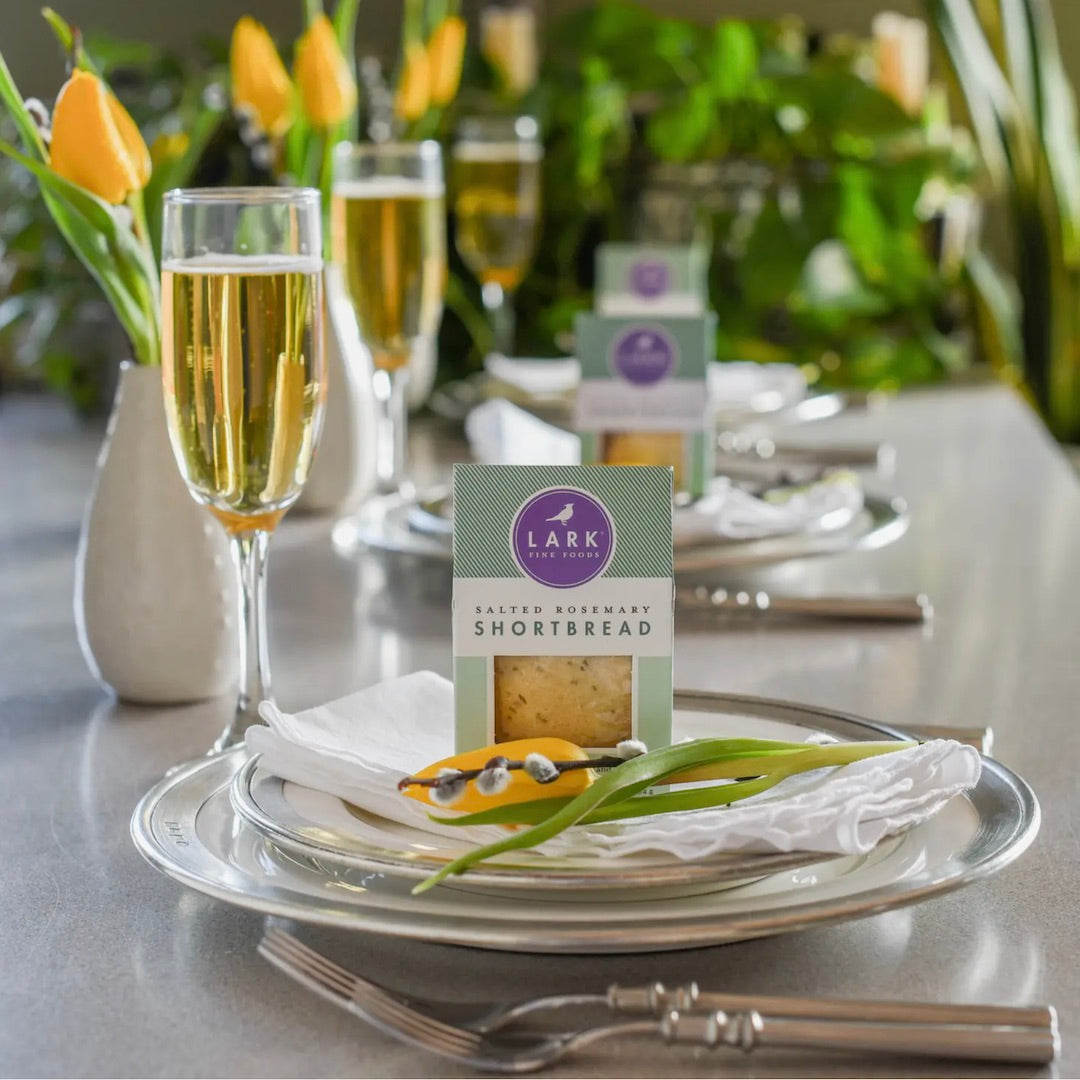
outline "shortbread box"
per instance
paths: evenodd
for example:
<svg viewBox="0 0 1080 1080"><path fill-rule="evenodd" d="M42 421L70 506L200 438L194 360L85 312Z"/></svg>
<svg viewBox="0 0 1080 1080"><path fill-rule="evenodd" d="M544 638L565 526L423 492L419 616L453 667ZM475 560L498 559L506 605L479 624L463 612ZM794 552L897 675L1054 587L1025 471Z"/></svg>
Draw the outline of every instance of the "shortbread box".
<svg viewBox="0 0 1080 1080"><path fill-rule="evenodd" d="M561 737L600 753L631 737L657 748L671 739L673 611L672 542L672 469L663 467L529 466L466 464L454 469L454 551L453 644L457 750L464 751L504 741L541 736Z"/></svg>
<svg viewBox="0 0 1080 1080"><path fill-rule="evenodd" d="M709 408L706 375L715 337L715 315L647 317L619 317L582 313L576 319L577 349L582 375L576 398L575 425L581 439L582 464L642 465L670 465L674 470L675 490L695 497L704 494L715 472L713 417Z"/></svg>
<svg viewBox="0 0 1080 1080"><path fill-rule="evenodd" d="M709 251L700 245L605 243L597 249L595 307L598 313L608 315L701 315L708 309L707 276Z"/></svg>

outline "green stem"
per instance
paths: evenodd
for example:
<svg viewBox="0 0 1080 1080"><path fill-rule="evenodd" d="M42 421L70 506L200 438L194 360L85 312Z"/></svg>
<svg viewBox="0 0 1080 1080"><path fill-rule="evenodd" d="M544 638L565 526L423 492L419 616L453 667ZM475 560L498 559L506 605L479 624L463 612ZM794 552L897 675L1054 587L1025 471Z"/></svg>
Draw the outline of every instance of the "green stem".
<svg viewBox="0 0 1080 1080"><path fill-rule="evenodd" d="M151 329L147 342L147 355L140 358L141 362L151 365L160 365L160 327L161 293L160 278L156 271L157 264L149 232L143 194L141 190L132 193L127 200L133 219L133 228L137 239L144 253L147 265L153 269L141 279L141 292Z"/></svg>
<svg viewBox="0 0 1080 1080"><path fill-rule="evenodd" d="M332 194L333 174L333 155L334 141L330 131L326 131L321 134L322 142L322 151L318 185L321 195L321 211L324 258L330 259L330 206Z"/></svg>
<svg viewBox="0 0 1080 1080"><path fill-rule="evenodd" d="M747 780L682 791L640 796L600 808L589 815L583 824L621 820L664 813L705 809L730 803L759 793L798 773L826 767L838 767L870 757L916 746L915 742L878 744L874 750L868 750L865 744L844 744L840 747L829 746L818 752L808 750L790 757L763 775ZM738 762L746 772L753 772L749 762Z"/></svg>
<svg viewBox="0 0 1080 1080"><path fill-rule="evenodd" d="M709 780L731 780L735 782L653 795L642 795L614 800L587 815L580 824L590 824L661 813L701 809L729 803L765 790L789 776L815 768L838 766L912 745L891 743L870 744L861 743L823 748L828 756L808 756L815 752L801 743L798 750L783 750L761 757L731 755L722 762L701 766L695 772L694 782ZM438 823L459 826L484 825L538 825L570 802L572 797L552 797L507 805L452 818L432 816ZM681 775L668 777L668 783L686 782Z"/></svg>
<svg viewBox="0 0 1080 1080"><path fill-rule="evenodd" d="M424 34L424 24L425 0L405 0L402 30L402 41L403 45L413 42L422 42Z"/></svg>
<svg viewBox="0 0 1080 1080"><path fill-rule="evenodd" d="M448 277L445 298L446 305L458 317L472 341L474 347L482 358L492 351L494 339L492 327L481 309L472 303L459 277L453 271Z"/></svg>

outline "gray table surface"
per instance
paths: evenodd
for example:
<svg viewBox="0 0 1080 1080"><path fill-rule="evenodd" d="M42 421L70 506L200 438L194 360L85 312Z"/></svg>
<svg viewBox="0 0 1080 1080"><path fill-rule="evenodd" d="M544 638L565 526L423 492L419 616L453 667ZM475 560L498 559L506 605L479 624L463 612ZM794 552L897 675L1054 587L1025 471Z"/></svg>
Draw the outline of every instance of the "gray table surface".
<svg viewBox="0 0 1080 1080"><path fill-rule="evenodd" d="M754 579L798 591L926 590L938 614L931 628L724 623L679 626L676 671L679 686L794 699L889 721L994 726L997 756L1030 781L1043 802L1044 824L1032 850L997 877L920 905L829 928L704 950L639 957L534 957L404 942L356 933L305 930L306 939L399 989L476 999L662 979L751 992L1056 1004L1065 1038L1058 1074L1080 1075L1080 942L1075 923L1080 885L1080 722L1080 633L1080 487L1065 459L1021 402L999 387L912 393L879 412L853 413L799 431L799 439L889 438L899 448L896 476L881 485L908 497L915 517L908 536L888 550L787 564ZM172 763L199 755L224 723L231 702L159 709L118 705L91 677L76 645L71 599L77 531L100 437L40 401L0 400L0 405L0 720L0 1073L7 1075L153 1076L466 1075L434 1058L395 1043L294 986L254 954L263 918L185 889L144 864L129 840L128 819L139 797ZM377 557L345 558L333 551L324 523L287 518L270 557L271 643L278 699L296 709L420 667L450 674L447 596L422 577L394 576ZM589 1051L555 1075L688 1076L1056 1075L1051 1071L856 1058L699 1052L636 1041ZM413 447L423 472L435 476L461 447L430 429L418 431Z"/></svg>

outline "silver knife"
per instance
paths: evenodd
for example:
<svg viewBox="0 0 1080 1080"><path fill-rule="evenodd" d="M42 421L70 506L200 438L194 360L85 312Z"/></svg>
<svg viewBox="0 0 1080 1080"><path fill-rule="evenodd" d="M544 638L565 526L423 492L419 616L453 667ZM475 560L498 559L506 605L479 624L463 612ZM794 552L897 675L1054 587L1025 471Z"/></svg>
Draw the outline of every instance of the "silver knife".
<svg viewBox="0 0 1080 1080"><path fill-rule="evenodd" d="M933 615L932 605L926 594L876 595L830 595L800 596L771 594L761 590L734 590L698 586L676 590L676 612L700 612L741 613L755 615L771 614L796 617L864 621L919 623L929 621Z"/></svg>
<svg viewBox="0 0 1080 1080"><path fill-rule="evenodd" d="M862 468L887 468L895 461L895 449L888 443L826 444L819 445L776 441L768 436L753 436L746 432L726 431L718 436L718 446L721 456L742 457L781 464L827 465L837 467Z"/></svg>

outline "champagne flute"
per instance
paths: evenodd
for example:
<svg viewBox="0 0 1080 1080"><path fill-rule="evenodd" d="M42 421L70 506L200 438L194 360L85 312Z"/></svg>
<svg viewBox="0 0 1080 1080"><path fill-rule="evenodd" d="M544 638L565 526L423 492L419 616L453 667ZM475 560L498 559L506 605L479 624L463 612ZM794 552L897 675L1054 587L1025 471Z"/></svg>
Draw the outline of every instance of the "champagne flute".
<svg viewBox="0 0 1080 1080"><path fill-rule="evenodd" d="M302 491L320 431L325 396L320 197L314 188L176 189L165 194L162 259L163 383L171 443L181 472L194 499L205 506L227 531L241 584L239 612L241 683L235 717L214 746L216 752L242 741L247 728L258 721L258 703L271 697L265 610L266 560L270 534Z"/></svg>
<svg viewBox="0 0 1080 1080"><path fill-rule="evenodd" d="M513 354L515 330L512 298L530 266L534 253L540 205L540 172L543 150L536 121L530 116L486 116L467 118L459 124L453 151L453 179L456 247L462 259L480 283L483 303L492 325L495 351L504 355Z"/></svg>
<svg viewBox="0 0 1080 1080"><path fill-rule="evenodd" d="M372 354L374 395L377 403L376 456L377 492L386 496L405 492L406 383L413 351L438 329L446 280L445 186L440 146L432 140L414 143L340 144L335 148L331 216L331 246L334 263L339 267L357 318L360 336Z"/></svg>

